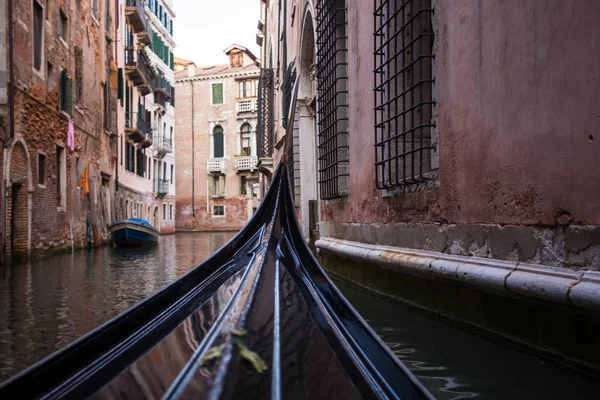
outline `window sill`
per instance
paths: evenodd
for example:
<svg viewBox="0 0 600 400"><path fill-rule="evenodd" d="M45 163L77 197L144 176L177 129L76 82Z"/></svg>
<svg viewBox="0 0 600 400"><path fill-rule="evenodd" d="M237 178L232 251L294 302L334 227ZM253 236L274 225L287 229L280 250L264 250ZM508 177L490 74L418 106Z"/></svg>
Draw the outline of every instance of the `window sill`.
<svg viewBox="0 0 600 400"><path fill-rule="evenodd" d="M42 189L46 189L48 187L44 184L38 184L38 186L37 184L38 188Z"/></svg>
<svg viewBox="0 0 600 400"><path fill-rule="evenodd" d="M97 26L99 27L100 25L100 23L92 11L91 14L92 19Z"/></svg>
<svg viewBox="0 0 600 400"><path fill-rule="evenodd" d="M59 36L59 40L66 49L69 49L69 45L68 44L64 39L64 38Z"/></svg>
<svg viewBox="0 0 600 400"><path fill-rule="evenodd" d="M66 212L66 207L62 206L58 206L56 209L57 212Z"/></svg>
<svg viewBox="0 0 600 400"><path fill-rule="evenodd" d="M439 188L439 170L434 170L423 174L423 178L428 179L422 182L407 183L401 186L385 189L381 189L382 197L384 198L388 198L401 195L408 193L412 193L421 191L425 191Z"/></svg>
<svg viewBox="0 0 600 400"><path fill-rule="evenodd" d="M85 115L85 111L81 108L78 106L76 106L74 107L77 112L81 115L83 116Z"/></svg>

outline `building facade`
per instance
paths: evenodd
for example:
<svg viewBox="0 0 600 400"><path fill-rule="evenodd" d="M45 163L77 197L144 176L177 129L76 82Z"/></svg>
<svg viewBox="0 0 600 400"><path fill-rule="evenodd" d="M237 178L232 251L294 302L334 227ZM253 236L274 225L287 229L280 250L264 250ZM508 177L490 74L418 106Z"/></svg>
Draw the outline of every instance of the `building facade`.
<svg viewBox="0 0 600 400"><path fill-rule="evenodd" d="M2 177L0 215L2 256L36 254L58 250L100 245L108 241L110 225L118 219L135 216L147 218L164 233L174 232L175 209L174 160L174 94L173 19L175 15L169 2L133 0L102 0L80 1L30 0L4 1L0 3L0 126L3 144L1 167Z"/></svg>
<svg viewBox="0 0 600 400"><path fill-rule="evenodd" d="M326 268L367 287L511 338L600 369L581 347L597 343L587 332L600 326L596 314L600 309L600 179L596 173L600 151L597 134L600 53L587 46L587 38L599 36L594 20L600 16L600 5L594 2L552 3L525 1L514 7L487 1L377 0L309 0L296 2L260 0L261 16L257 41L262 47L262 76L258 107L269 111L262 114L258 136L277 163L289 144L288 168L304 235L314 244ZM559 339L543 326L551 320L566 329L576 324L581 328ZM298 98L294 122L286 129L292 89L298 77ZM476 313L492 304L498 307L497 313ZM499 313L513 316L512 321L497 319ZM270 170L265 168L263 181L268 184Z"/></svg>
<svg viewBox="0 0 600 400"><path fill-rule="evenodd" d="M119 126L118 190L116 196L116 212L119 219L137 217L146 219L162 233L175 233L175 165L174 148L175 136L174 105L174 55L173 22L175 14L169 1L151 0L146 2L127 1L122 11L118 57L122 66L119 70L119 94L118 117L124 123Z"/></svg>
<svg viewBox="0 0 600 400"><path fill-rule="evenodd" d="M117 128L114 116L116 104L115 13L115 3L107 0L85 2L65 1L20 0L0 3L0 11L2 44L0 48L0 128L3 132L1 207L2 245L3 254L32 254L63 248L81 247L87 244L98 245L107 237L108 228L114 217L113 196L114 192L116 139ZM89 173L89 193L82 192L77 186L80 175L87 169Z"/></svg>
<svg viewBox="0 0 600 400"><path fill-rule="evenodd" d="M186 66L180 65L180 71L176 73L176 100L178 105L176 112L178 134L176 138L177 219L176 224L178 230L239 230L249 219L258 205L259 195L258 186L256 129L257 125L257 88L260 69L255 65L256 57L243 46L233 45L225 50L229 63L221 65L198 67L184 59Z"/></svg>

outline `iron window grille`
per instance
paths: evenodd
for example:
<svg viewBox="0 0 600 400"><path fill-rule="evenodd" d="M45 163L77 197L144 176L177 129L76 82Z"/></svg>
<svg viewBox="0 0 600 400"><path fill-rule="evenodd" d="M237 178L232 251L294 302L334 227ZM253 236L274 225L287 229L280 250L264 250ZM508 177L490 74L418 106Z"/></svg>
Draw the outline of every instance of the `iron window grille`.
<svg viewBox="0 0 600 400"><path fill-rule="evenodd" d="M294 113L293 129L291 133L292 137L291 138L287 162L287 166L289 173L289 179L295 206L299 208L301 204L300 191L301 193L300 156L300 142L299 131L298 114Z"/></svg>
<svg viewBox="0 0 600 400"><path fill-rule="evenodd" d="M346 0L320 0L317 5L317 50L318 70L317 74L318 130L318 163L320 198L326 200L347 197L349 192L348 98L347 45L347 9Z"/></svg>
<svg viewBox="0 0 600 400"><path fill-rule="evenodd" d="M433 79L432 73L434 33L432 27L432 19L433 9L430 0L375 0L374 62L375 120L376 185L380 189L387 189L426 181L432 168L431 159L434 148L432 140L433 123L432 118L434 102L432 97Z"/></svg>
<svg viewBox="0 0 600 400"><path fill-rule="evenodd" d="M258 135L258 154L260 158L268 157L272 157L274 136L274 112L273 108L274 96L274 73L272 68L262 68L258 86L258 123L257 127Z"/></svg>

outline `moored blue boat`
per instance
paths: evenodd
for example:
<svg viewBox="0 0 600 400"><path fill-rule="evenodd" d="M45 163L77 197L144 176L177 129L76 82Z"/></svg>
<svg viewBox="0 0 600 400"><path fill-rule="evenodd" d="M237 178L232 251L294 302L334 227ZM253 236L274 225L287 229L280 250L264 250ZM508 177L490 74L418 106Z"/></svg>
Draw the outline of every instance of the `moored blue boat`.
<svg viewBox="0 0 600 400"><path fill-rule="evenodd" d="M120 221L113 224L110 230L113 242L117 245L122 246L140 246L157 244L159 235L158 230L151 225L148 221L140 218L132 218Z"/></svg>

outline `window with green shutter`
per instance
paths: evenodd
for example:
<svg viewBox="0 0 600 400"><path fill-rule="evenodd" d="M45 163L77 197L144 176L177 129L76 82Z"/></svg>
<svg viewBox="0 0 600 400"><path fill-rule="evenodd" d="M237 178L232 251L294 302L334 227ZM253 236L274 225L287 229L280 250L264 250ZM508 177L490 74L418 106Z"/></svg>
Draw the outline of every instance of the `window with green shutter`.
<svg viewBox="0 0 600 400"><path fill-rule="evenodd" d="M61 71L60 84L60 92L61 96L60 101L61 110L72 116L73 110L73 90L72 79L69 78L66 70Z"/></svg>
<svg viewBox="0 0 600 400"><path fill-rule="evenodd" d="M223 85L222 83L218 83L216 84L212 84L212 104L224 104L223 93Z"/></svg>
<svg viewBox="0 0 600 400"><path fill-rule="evenodd" d="M218 126L214 128L213 135L213 158L220 158L224 157L224 132L222 127Z"/></svg>

